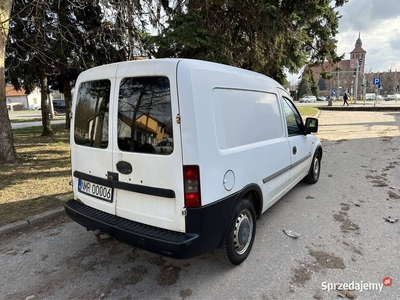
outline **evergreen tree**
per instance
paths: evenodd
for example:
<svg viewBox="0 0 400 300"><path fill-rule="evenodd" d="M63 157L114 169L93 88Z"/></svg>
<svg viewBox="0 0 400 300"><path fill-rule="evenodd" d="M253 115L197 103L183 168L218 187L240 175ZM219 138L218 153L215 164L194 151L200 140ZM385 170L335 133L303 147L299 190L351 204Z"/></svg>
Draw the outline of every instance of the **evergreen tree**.
<svg viewBox="0 0 400 300"><path fill-rule="evenodd" d="M298 90L298 97L300 98L304 96L309 95L311 94L311 90L309 81L303 76L300 82L299 81Z"/></svg>
<svg viewBox="0 0 400 300"><path fill-rule="evenodd" d="M291 73L295 73L308 62L312 66L321 64L327 60L333 61L337 60L336 49L336 42L334 38L337 33L339 15L335 11L335 7L342 6L347 0L330 1L326 0L294 1L290 0L235 1L190 0L173 2L177 5L169 9L170 13L167 27L156 37L151 40L155 57L182 57L197 58L224 63L260 72L275 78L283 84L285 77L285 68Z"/></svg>
<svg viewBox="0 0 400 300"><path fill-rule="evenodd" d="M324 91L328 89L327 88L326 83L324 78L320 77L318 81L318 87L320 91Z"/></svg>

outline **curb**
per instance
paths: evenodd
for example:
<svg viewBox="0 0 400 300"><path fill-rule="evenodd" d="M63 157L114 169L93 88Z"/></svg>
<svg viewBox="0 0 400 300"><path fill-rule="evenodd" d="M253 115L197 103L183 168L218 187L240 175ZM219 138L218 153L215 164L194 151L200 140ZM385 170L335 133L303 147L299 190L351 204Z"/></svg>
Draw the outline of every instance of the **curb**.
<svg viewBox="0 0 400 300"><path fill-rule="evenodd" d="M31 225L36 224L43 221L60 215L64 213L64 206L63 206L56 209L46 212L40 214L29 218L25 220L21 221L19 221L9 224L0 227L0 235L5 234L19 230L30 226Z"/></svg>
<svg viewBox="0 0 400 300"><path fill-rule="evenodd" d="M388 106L364 106L354 105L355 104L348 106L322 106L317 108L320 110L341 111L378 111L382 112L393 111L400 111L400 107Z"/></svg>

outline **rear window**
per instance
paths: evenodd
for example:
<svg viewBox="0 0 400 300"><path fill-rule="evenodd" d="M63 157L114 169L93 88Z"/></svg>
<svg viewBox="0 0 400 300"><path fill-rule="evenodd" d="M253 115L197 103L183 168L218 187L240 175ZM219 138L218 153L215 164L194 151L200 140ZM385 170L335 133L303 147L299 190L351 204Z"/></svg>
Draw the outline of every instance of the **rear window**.
<svg viewBox="0 0 400 300"><path fill-rule="evenodd" d="M122 79L119 89L118 118L118 146L121 151L168 155L173 152L173 135L171 106L170 85L168 77L156 76L154 77L135 77Z"/></svg>
<svg viewBox="0 0 400 300"><path fill-rule="evenodd" d="M76 144L90 147L101 148L108 148L108 118L110 95L110 80L96 80L98 81L82 82L78 90L75 115L74 134L74 139Z"/></svg>

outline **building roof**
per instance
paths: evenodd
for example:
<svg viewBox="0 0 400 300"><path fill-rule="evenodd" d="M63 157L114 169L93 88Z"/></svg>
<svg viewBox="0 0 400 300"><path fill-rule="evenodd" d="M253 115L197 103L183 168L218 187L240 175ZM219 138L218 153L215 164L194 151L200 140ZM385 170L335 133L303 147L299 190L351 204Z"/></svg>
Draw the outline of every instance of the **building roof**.
<svg viewBox="0 0 400 300"><path fill-rule="evenodd" d="M137 121L137 118L134 126L142 130L148 131L148 132L152 133L157 134L157 132L151 128L142 123ZM132 126L132 118L129 117L119 112L118 113L118 118L126 124L130 126ZM149 119L153 119L154 120L153 118L149 117Z"/></svg>
<svg viewBox="0 0 400 300"><path fill-rule="evenodd" d="M360 36L361 33L359 31L359 35L357 41L356 39L355 47L362 47L362 42Z"/></svg>
<svg viewBox="0 0 400 300"><path fill-rule="evenodd" d="M321 67L313 67L311 68L315 74L320 74L323 70L333 72L336 70L336 66L335 65L328 62L326 62L323 64L323 68ZM350 68L350 60L341 60L339 63L339 68L342 70L349 70Z"/></svg>
<svg viewBox="0 0 400 300"><path fill-rule="evenodd" d="M360 46L356 46L353 51L350 52L350 54L357 53L366 53L366 51Z"/></svg>
<svg viewBox="0 0 400 300"><path fill-rule="evenodd" d="M26 96L26 94L25 90L21 88L21 90L16 91L12 85L7 85L6 88L6 97L24 96Z"/></svg>

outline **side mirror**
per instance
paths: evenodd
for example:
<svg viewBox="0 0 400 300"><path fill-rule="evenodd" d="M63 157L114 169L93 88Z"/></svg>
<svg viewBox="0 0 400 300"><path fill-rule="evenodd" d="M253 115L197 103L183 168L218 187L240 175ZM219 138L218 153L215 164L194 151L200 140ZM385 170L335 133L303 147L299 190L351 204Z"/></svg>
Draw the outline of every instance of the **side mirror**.
<svg viewBox="0 0 400 300"><path fill-rule="evenodd" d="M316 118L307 118L305 124L305 134L314 133L318 131L318 119Z"/></svg>

